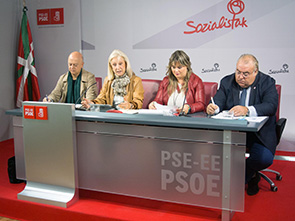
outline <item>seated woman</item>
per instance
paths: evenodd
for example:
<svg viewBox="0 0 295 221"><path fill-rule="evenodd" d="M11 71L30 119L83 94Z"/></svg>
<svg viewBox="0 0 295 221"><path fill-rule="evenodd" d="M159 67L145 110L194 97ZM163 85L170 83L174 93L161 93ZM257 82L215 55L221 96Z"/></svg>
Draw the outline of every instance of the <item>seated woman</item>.
<svg viewBox="0 0 295 221"><path fill-rule="evenodd" d="M90 104L108 104L118 109L138 109L142 108L143 101L144 95L144 91L142 83L141 78L135 75L132 70L128 57L120 50L114 50L110 55L108 61L108 75L105 79L101 90L99 94L96 99L92 100L84 99L81 104L88 109L90 108Z"/></svg>
<svg viewBox="0 0 295 221"><path fill-rule="evenodd" d="M178 50L171 55L167 69L166 76L162 81L154 101L149 104L149 109L156 109L155 102L163 105L167 105L173 107L177 107L176 112L185 114L203 111L205 110L205 96L203 83L201 79L196 75L192 71L190 59L188 55L184 51Z"/></svg>

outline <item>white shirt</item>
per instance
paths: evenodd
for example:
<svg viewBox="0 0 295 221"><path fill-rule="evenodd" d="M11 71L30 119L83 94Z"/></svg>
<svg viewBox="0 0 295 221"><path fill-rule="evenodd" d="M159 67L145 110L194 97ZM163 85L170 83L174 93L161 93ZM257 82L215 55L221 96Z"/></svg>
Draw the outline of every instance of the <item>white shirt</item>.
<svg viewBox="0 0 295 221"><path fill-rule="evenodd" d="M257 115L256 108L255 110L254 106L249 106L249 102L251 90L251 87L248 87L247 90L246 98L245 102L245 106L248 108L249 112L249 116L252 117L256 117ZM242 90L240 91L240 95L241 97Z"/></svg>
<svg viewBox="0 0 295 221"><path fill-rule="evenodd" d="M171 94L168 100L167 105L168 106L174 107L181 108L184 106L182 105L186 103L186 101L184 101L185 97L185 93L181 90L181 84L178 84L179 87L181 91L182 92L178 93L177 89Z"/></svg>

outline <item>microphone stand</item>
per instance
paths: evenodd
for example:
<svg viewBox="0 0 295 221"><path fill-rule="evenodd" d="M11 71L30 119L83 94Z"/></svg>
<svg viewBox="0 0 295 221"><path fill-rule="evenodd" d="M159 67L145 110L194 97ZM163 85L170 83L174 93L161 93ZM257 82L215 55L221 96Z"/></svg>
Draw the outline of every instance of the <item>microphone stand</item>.
<svg viewBox="0 0 295 221"><path fill-rule="evenodd" d="M87 88L86 89L76 101L75 103L75 107L76 105L80 99L81 102L81 99L86 93L89 89L90 88L94 85L96 85L96 82L92 84ZM85 108L77 108L75 109L81 110L85 110Z"/></svg>

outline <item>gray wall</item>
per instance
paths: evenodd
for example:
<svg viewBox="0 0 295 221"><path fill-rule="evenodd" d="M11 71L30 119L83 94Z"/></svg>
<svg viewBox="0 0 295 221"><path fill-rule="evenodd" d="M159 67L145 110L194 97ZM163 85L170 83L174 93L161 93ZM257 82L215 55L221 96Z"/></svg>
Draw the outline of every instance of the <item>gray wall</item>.
<svg viewBox="0 0 295 221"><path fill-rule="evenodd" d="M0 62L1 71L0 90L0 125L1 123L0 132L0 141L2 141L13 137L12 132L11 121L11 117L5 114L5 111L11 109L15 108L15 77L17 49L16 44L18 40L20 20L19 5L19 0L0 0L0 28L1 32L0 39L0 53L1 57Z"/></svg>

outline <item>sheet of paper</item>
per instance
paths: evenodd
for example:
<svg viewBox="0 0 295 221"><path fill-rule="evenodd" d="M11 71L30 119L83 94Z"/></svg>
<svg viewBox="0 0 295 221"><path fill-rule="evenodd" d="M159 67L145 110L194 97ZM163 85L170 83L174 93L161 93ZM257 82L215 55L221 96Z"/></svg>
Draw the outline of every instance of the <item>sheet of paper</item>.
<svg viewBox="0 0 295 221"><path fill-rule="evenodd" d="M267 116L248 117L242 116L238 117L234 117L233 114L232 114L227 111L223 111L221 112L216 115L212 116L212 118L217 119L225 119L240 120L244 119L248 121L248 122L252 122L256 123L255 122L259 123L263 121L263 120L267 118Z"/></svg>
<svg viewBox="0 0 295 221"><path fill-rule="evenodd" d="M120 110L124 113L129 114L151 114L164 115L165 110L157 110L143 109L139 109L137 110Z"/></svg>
<svg viewBox="0 0 295 221"><path fill-rule="evenodd" d="M254 122L255 124L255 122L259 123L263 121L263 120L267 118L267 116L260 116L256 117L246 117L246 120L249 122Z"/></svg>
<svg viewBox="0 0 295 221"><path fill-rule="evenodd" d="M122 111L123 113L130 114L153 114L169 116L174 116L173 113L175 113L176 109L177 108L165 105L162 105L155 102L154 104L156 108L155 110L151 109L145 109L127 110L119 110Z"/></svg>
<svg viewBox="0 0 295 221"><path fill-rule="evenodd" d="M228 111L223 111L217 114L218 115L213 115L212 118L217 119L235 119L234 115L230 112Z"/></svg>
<svg viewBox="0 0 295 221"><path fill-rule="evenodd" d="M154 102L154 106L155 106L157 110L166 110L171 111L169 110L174 111L176 110L176 107L173 107L165 105L158 104L157 102Z"/></svg>

